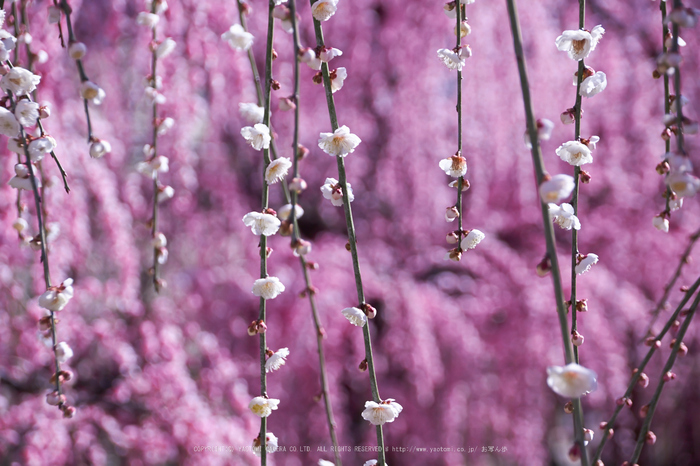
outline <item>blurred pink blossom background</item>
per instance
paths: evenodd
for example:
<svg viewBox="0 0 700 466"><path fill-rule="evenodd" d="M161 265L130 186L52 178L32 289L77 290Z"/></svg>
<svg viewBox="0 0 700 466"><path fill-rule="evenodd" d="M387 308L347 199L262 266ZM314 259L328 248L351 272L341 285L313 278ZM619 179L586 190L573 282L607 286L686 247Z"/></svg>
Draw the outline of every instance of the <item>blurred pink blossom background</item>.
<svg viewBox="0 0 700 466"><path fill-rule="evenodd" d="M69 342L76 354L67 365L76 373L65 393L79 412L69 421L46 402L54 355L37 339L38 297L44 290L38 253L21 245L14 230L16 191L7 185L16 160L2 142L0 170L0 464L260 464L248 449L259 430L259 419L247 410L250 399L259 394L258 340L247 335L246 328L257 316L258 300L250 290L259 273L257 241L240 219L260 204L262 156L243 141L237 103L256 101L248 57L219 38L238 18L236 2L173 0L157 28L178 46L159 66L166 99L161 113L176 120L173 129L159 140L160 152L170 158L170 171L160 179L175 188L175 198L160 205L160 229L167 235L170 260L161 269L169 287L156 296L147 273L153 259L148 222L152 205L152 183L134 170L150 137L151 107L143 93L150 68L149 31L135 22L143 1L71 1L76 36L88 46L85 70L108 94L102 106L90 108L95 135L111 142L112 152L98 161L89 157L78 74L47 18L48 1L29 4L32 49L48 52L48 62L37 65L39 100L53 103L53 116L44 122L69 177L70 195L63 192L57 167L46 158L48 223L57 222L61 233L49 246L53 281L74 278L75 297L60 315L59 340ZM546 386L546 366L565 364L550 277L540 279L534 271L546 251L530 153L523 145L524 114L505 2L477 2L467 7L473 54L463 71L464 149L471 188L464 196L464 227L483 230L487 238L458 263L443 260L446 234L455 226L444 221L445 208L454 203L454 191L438 162L456 151L456 74L437 60L436 49L453 46L454 26L438 2L383 0L340 1L336 15L323 25L327 45L343 50L331 67L347 67L348 78L336 97L339 120L363 141L346 159L367 301L379 310L371 325L380 394L403 404L401 416L384 428L389 465L473 465L566 464L573 428L561 399ZM607 33L586 63L608 74L607 90L583 103L582 136L601 136L579 204L580 251L597 253L601 261L578 280L579 297L588 299L589 313L579 315L581 363L597 372L599 389L583 399L586 426L596 432L592 447L600 442L598 424L608 419L647 348L641 343L655 306L693 232L700 226L695 198L673 214L668 235L653 228L652 218L664 209L663 180L654 169L663 156L663 83L651 77L662 44L659 2L588 2L586 25L603 24ZM302 236L314 243L308 259L321 265L312 276L327 337L325 344L334 412L345 465L361 464L377 456L354 447L376 445L375 430L360 415L371 395L368 376L356 368L364 357L363 337L339 312L357 303L343 213L320 195L325 177L337 177L335 161L317 147L318 133L331 131L323 88L312 83L314 71L302 65L300 142L311 150L300 169L310 188L300 196ZM318 373L315 336L308 301L298 297L305 284L287 237L271 237L270 274L280 278L288 290L268 305L268 346L291 350L285 366L268 376L270 396L282 400L268 420L268 428L287 450L270 455L269 464L296 466L332 459ZM574 62L554 46L555 37L578 24L578 2L549 1L520 3L520 14L536 115L556 122L552 138L541 145L547 169L553 174L573 171L553 151L573 136L573 128L559 123L559 114L575 103ZM698 332L692 325L685 339L690 354L676 363L677 379L667 385L652 425L658 443L646 447L640 464L699 464L697 417L700 412ZM667 338L647 369L652 385L635 391L633 409L622 411L602 458L608 464L619 464L630 457L640 424L639 408L651 398L672 337ZM293 113L278 111L278 100L293 93L292 38L276 25L274 74L282 88L271 97L279 155L292 158ZM695 120L700 102L696 29L684 29L683 94L690 100L685 112ZM258 64L263 64L267 3L253 0L248 20ZM568 295L570 236L557 228L564 287ZM303 45L315 46L309 4L299 4ZM681 298L677 286L694 282L700 267L691 261L670 297L673 307ZM286 204L279 189L272 186L271 208ZM688 154L697 162L697 141L688 137ZM206 445L231 447L217 452L195 451ZM427 449L400 453L399 447Z"/></svg>

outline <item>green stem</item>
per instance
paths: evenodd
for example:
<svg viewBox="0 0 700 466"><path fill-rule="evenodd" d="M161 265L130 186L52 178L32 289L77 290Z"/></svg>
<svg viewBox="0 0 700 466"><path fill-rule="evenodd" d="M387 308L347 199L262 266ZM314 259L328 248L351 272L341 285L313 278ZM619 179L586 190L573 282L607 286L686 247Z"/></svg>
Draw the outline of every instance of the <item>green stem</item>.
<svg viewBox="0 0 700 466"><path fill-rule="evenodd" d="M366 302L362 282L354 223L351 206L348 195L346 171L343 157L336 156L340 187L341 186L344 200L343 204L348 234L348 238L351 251L353 267L359 306L361 310ZM367 361L372 394L375 402L381 402L375 371L369 325L363 325L363 332L365 351L365 357ZM332 92L328 64L324 62L322 66L322 73L331 126L333 132L339 128L335 104ZM385 450L382 425L376 425L378 449L378 466L385 466ZM321 23L314 18L313 22L317 44L317 48L325 46Z"/></svg>
<svg viewBox="0 0 700 466"><path fill-rule="evenodd" d="M700 294L698 294L695 299L687 315L676 336L672 350L662 371L658 386L649 404L649 408L638 436L637 442L632 456L630 460L630 464L636 464L638 460L645 442L647 433L649 432L650 426L664 386L666 381L664 377L673 367L684 336L700 303Z"/></svg>
<svg viewBox="0 0 700 466"><path fill-rule="evenodd" d="M158 177L157 172L153 181L154 192L151 225L152 239L155 239L158 231ZM161 288L160 271L160 265L158 261L159 253L158 249L154 244L153 251L153 273L152 278L155 291L159 293ZM153 145L152 143L153 158L157 157L158 128L157 123L157 101L154 99L152 111L152 135ZM157 56L155 48L152 52L151 65L151 80L150 84L154 91L157 89ZM69 14L66 12L67 21L69 25L68 29L71 39L71 43L73 42L72 29L70 26ZM157 29L155 25L152 30L152 41L155 42L157 38ZM151 13L156 14L156 3L154 0L151 5ZM86 114L88 113L87 100L84 101ZM88 127L90 127L90 122L88 117Z"/></svg>
<svg viewBox="0 0 700 466"><path fill-rule="evenodd" d="M265 83L264 110L264 124L270 129L271 109L272 60L273 50L274 26L273 10L275 5L274 0L270 0L268 14L268 24L266 54ZM261 381L261 396L267 397L267 382L265 366L267 345L266 340L266 333L260 333L260 359ZM270 163L270 151L269 147L263 150L263 156L264 160L262 174L263 183L262 198L262 211L269 207L269 187L265 179L265 172ZM267 236L260 235L260 278L267 278L268 274L267 265ZM261 465L265 466L267 462L266 440L267 426L267 420L264 416L261 420L260 434L261 454ZM266 300L260 297L259 320L266 322Z"/></svg>
<svg viewBox="0 0 700 466"><path fill-rule="evenodd" d="M508 9L515 53L518 66L528 131L532 148L531 152L538 186L542 183L545 175L544 165L538 139L536 122L532 106L525 59L522 44L522 38L515 0L506 0ZM549 216L548 206L544 202L540 202L548 256L551 263L551 271L554 288L555 296L565 355L566 364L574 362L574 357L566 314L567 313L561 281L561 275L556 250L553 226ZM586 451L583 442L583 417L580 400L575 400L574 405L574 418L576 442L579 444L581 453L581 464L585 466L588 464ZM571 313L576 312L575 307Z"/></svg>
<svg viewBox="0 0 700 466"><path fill-rule="evenodd" d="M657 348L655 343L661 341L665 335L671 328L683 309L684 307L700 286L700 277L694 284L687 290L684 297L678 305L674 313L668 320L661 332L655 337L646 355L634 374L622 398L629 398L638 382L644 370ZM593 463L600 459L603 450L607 442L609 432L613 427L615 421L622 408L626 405L622 404L617 406L612 416L606 423L606 427L603 431L601 441L592 460Z"/></svg>

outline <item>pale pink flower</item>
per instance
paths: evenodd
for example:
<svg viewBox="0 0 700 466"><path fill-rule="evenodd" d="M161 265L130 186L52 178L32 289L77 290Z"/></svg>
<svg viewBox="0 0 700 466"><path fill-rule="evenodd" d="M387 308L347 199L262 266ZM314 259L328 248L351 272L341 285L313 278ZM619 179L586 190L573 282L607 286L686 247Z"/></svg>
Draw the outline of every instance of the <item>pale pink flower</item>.
<svg viewBox="0 0 700 466"><path fill-rule="evenodd" d="M554 392L561 396L569 398L577 398L596 390L597 386L597 376L595 372L575 363L571 363L565 366L551 366L547 368L547 384Z"/></svg>

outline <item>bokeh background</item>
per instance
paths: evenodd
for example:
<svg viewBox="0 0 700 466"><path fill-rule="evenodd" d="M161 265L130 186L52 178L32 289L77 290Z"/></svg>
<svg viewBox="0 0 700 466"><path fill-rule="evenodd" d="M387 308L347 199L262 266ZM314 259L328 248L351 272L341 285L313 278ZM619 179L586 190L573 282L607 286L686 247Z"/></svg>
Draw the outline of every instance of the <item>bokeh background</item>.
<svg viewBox="0 0 700 466"><path fill-rule="evenodd" d="M243 143L238 103L256 100L247 55L231 49L219 36L238 20L235 1L173 0L158 30L179 45L160 65L166 103L161 110L177 124L158 144L172 163L160 180L175 187L176 197L161 205L161 228L169 240L170 260L162 269L169 288L156 296L146 273L151 264L149 221L153 185L134 169L150 136L150 105L143 92L150 69L149 32L134 21L143 1L71 1L76 36L90 48L84 61L88 75L108 92L103 105L91 109L96 136L110 140L113 152L101 160L89 159L76 67L61 47L55 25L47 25L47 0L29 4L32 49L47 51L50 60L36 67L42 78L38 96L54 105L46 127L59 143L58 151L73 190L66 196L53 163L43 163L53 186L47 191L48 221L60 225L60 235L49 246L53 281L74 278L75 297L60 315L59 336L76 350L68 365L77 375L66 391L79 414L68 421L45 402L53 355L37 338L38 296L43 292L39 254L21 245L14 230L16 191L7 185L16 159L4 148L0 155L0 464L258 464L251 452L195 453L195 445L248 447L257 434L260 420L247 410L248 401L259 394L258 340L247 336L246 327L257 315L258 300L249 291L258 274L257 241L240 219L260 205L262 155ZM473 54L464 70L464 148L472 188L465 194L465 227L482 229L487 238L459 263L444 261L445 235L456 227L443 219L455 196L437 162L456 151L456 75L437 60L436 49L454 46L453 22L444 15L441 2L385 0L340 1L338 13L324 25L327 44L345 52L331 64L347 68L349 76L336 98L340 120L364 141L347 159L366 295L379 312L371 324L380 393L401 403L405 411L385 429L387 447L464 448L467 452L387 453L389 465L472 465L567 464L573 426L560 398L546 388L546 366L565 363L550 278L539 278L534 271L545 251L531 157L523 145L524 115L505 2L477 2L467 8ZM654 229L651 218L663 209L663 179L653 170L665 151L662 139L663 84L651 76L662 43L659 2L604 2L588 1L586 25L602 24L608 32L586 63L608 75L608 89L584 103L583 136L601 136L580 203L580 250L598 254L601 262L579 279L579 297L588 299L590 312L580 315L581 361L598 373L599 389L584 399L586 426L595 430L612 413L646 347L641 343L654 307L699 221L695 198L673 215L668 235ZM359 415L371 394L367 375L356 368L364 356L362 334L339 313L356 301L343 214L320 195L325 177L336 177L335 161L316 147L319 132L331 131L322 87L312 84L313 70L302 66L301 143L311 150L301 167L309 188L302 196L301 234L314 243L309 259L321 265L312 276L327 337L325 343L332 398L341 446L376 445L375 430ZM298 296L305 284L285 237L275 236L269 272L282 280L288 290L268 305L268 346L291 349L287 365L269 376L269 395L282 401L267 423L288 451L272 454L271 464L297 466L331 460L330 443L320 392L315 338L308 302ZM551 0L519 4L536 115L557 122L551 138L542 145L549 173L573 173L553 152L560 144L573 138L573 127L560 124L558 114L575 103L574 62L553 46L557 35L578 25L578 2ZM694 421L700 411L697 331L692 326L685 341L691 352L675 364L678 378L667 386L652 427L659 441L645 448L641 464L699 464L700 431ZM651 387L635 391L633 409L622 412L602 459L617 465L630 457L640 421L638 408L648 401L668 352L669 336L648 367ZM273 93L273 120L281 155L291 157L292 113L277 110L278 99L292 94L291 36L276 25L274 74L282 89ZM691 101L685 111L694 119L699 101L696 29L684 30L683 94ZM255 0L248 20L259 65L263 63L267 3ZM301 36L305 45L315 45L308 4L300 4ZM557 230L561 264L569 266L570 234ZM375 456L368 451L342 453L344 464L362 464ZM677 285L692 283L700 270L692 261ZM273 209L285 203L277 186L270 192ZM688 138L688 153L696 161L696 140ZM310 452L289 452L291 446L309 446ZM506 452L482 453L483 446L498 447ZM671 294L673 305L679 301L678 285Z"/></svg>

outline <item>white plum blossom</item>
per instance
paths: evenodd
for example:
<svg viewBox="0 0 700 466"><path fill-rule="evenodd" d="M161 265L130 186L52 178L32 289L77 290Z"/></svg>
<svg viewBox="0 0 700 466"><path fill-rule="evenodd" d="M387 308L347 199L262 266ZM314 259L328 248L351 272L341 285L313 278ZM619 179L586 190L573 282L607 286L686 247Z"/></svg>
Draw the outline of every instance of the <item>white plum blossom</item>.
<svg viewBox="0 0 700 466"><path fill-rule="evenodd" d="M321 61L326 63L330 62L333 58L337 57L342 56L343 52L340 50L335 48L323 47L320 52L318 57Z"/></svg>
<svg viewBox="0 0 700 466"><path fill-rule="evenodd" d="M103 101L106 96L105 91L96 84L90 81L86 81L81 84L80 93L82 98L91 102L96 105L100 105Z"/></svg>
<svg viewBox="0 0 700 466"><path fill-rule="evenodd" d="M158 232L152 242L154 248L163 248L167 246L167 238L162 232Z"/></svg>
<svg viewBox="0 0 700 466"><path fill-rule="evenodd" d="M664 155L664 160L668 162L671 173L680 173L691 172L693 169L693 165L689 157L674 153L668 153Z"/></svg>
<svg viewBox="0 0 700 466"><path fill-rule="evenodd" d="M331 82L331 86L332 94L343 88L344 80L348 77L347 73L346 68L342 67L337 68L339 69L333 70L330 74Z"/></svg>
<svg viewBox="0 0 700 466"><path fill-rule="evenodd" d="M10 179L8 183L12 188L21 189L29 191L33 190L31 179L29 172L29 170L25 164L16 164L14 168L16 176ZM40 178L34 177L37 187L37 188L41 187L41 183Z"/></svg>
<svg viewBox="0 0 700 466"><path fill-rule="evenodd" d="M575 186L573 177L565 174L558 174L540 184L539 192L542 202L547 203L558 203L570 196Z"/></svg>
<svg viewBox="0 0 700 466"><path fill-rule="evenodd" d="M682 198L694 196L700 188L700 179L687 172L679 172L671 172L666 178L666 183L671 190L678 196Z"/></svg>
<svg viewBox="0 0 700 466"><path fill-rule="evenodd" d="M253 126L247 126L241 129L241 134L246 140L255 150L268 149L271 141L270 130L265 124L256 124Z"/></svg>
<svg viewBox="0 0 700 466"><path fill-rule="evenodd" d="M254 36L250 33L244 30L244 28L239 24L234 24L224 33L220 36L223 40L227 41L231 48L246 51L253 45L254 40Z"/></svg>
<svg viewBox="0 0 700 466"><path fill-rule="evenodd" d="M91 144L89 149L89 153L92 158L101 158L106 154L111 152L111 145L108 141L99 139L95 139Z"/></svg>
<svg viewBox="0 0 700 466"><path fill-rule="evenodd" d="M268 373L280 369L282 365L286 364L286 359L290 353L288 348L281 348L271 356L268 359L265 364L265 369L266 373Z"/></svg>
<svg viewBox="0 0 700 466"><path fill-rule="evenodd" d="M352 134L347 126L343 125L332 133L320 133L320 137L318 141L318 145L323 151L332 156L336 156L345 157L347 154L352 153L362 140L354 134Z"/></svg>
<svg viewBox="0 0 700 466"><path fill-rule="evenodd" d="M392 399L388 399L380 403L377 403L373 401L367 401L365 404L365 409L362 413L362 417L374 425L382 425L388 422L393 422L398 416L403 409L403 407Z"/></svg>
<svg viewBox="0 0 700 466"><path fill-rule="evenodd" d="M42 160L44 156L54 150L56 146L56 142L54 138L50 136L46 136L44 137L38 138L31 141L28 146L28 150L30 157L32 161L38 161Z"/></svg>
<svg viewBox="0 0 700 466"><path fill-rule="evenodd" d="M160 136L167 134L168 131L173 127L175 123L174 119L170 117L167 117L164 119L158 124L157 133Z"/></svg>
<svg viewBox="0 0 700 466"><path fill-rule="evenodd" d="M266 435L265 449L267 453L275 453L278 449L278 439L272 432L267 432ZM253 452L256 456L260 457L262 448L259 438L256 438L253 443Z"/></svg>
<svg viewBox="0 0 700 466"><path fill-rule="evenodd" d="M252 233L259 237L261 235L266 236L270 236L275 234L278 230L281 224L280 220L275 216L270 214L257 212L250 212L244 216L242 220L246 226L251 227Z"/></svg>
<svg viewBox="0 0 700 466"><path fill-rule="evenodd" d="M560 207L553 203L548 203L550 218L563 229L570 230L572 229L579 230L581 226L579 219L575 216L573 207L567 203L563 203Z"/></svg>
<svg viewBox="0 0 700 466"><path fill-rule="evenodd" d="M451 70L457 70L461 71L463 66L466 64L465 58L462 57L462 55L457 53L450 49L439 49L437 52L438 58Z"/></svg>
<svg viewBox="0 0 700 466"><path fill-rule="evenodd" d="M40 76L34 74L28 70L20 67L14 67L7 72L0 80L0 88L6 92L12 92L14 95L19 96L27 95L34 91L41 80Z"/></svg>
<svg viewBox="0 0 700 466"><path fill-rule="evenodd" d="M556 149L556 154L564 161L574 166L579 166L593 162L592 153L588 146L578 141L567 141Z"/></svg>
<svg viewBox="0 0 700 466"><path fill-rule="evenodd" d="M136 170L140 173L148 177L153 179L157 178L157 174L161 172L164 173L169 171L169 159L164 156L158 156L149 161L139 162L136 166Z"/></svg>
<svg viewBox="0 0 700 466"><path fill-rule="evenodd" d="M21 218L17 218L13 223L13 228L19 233L21 233L29 228L28 222L25 219Z"/></svg>
<svg viewBox="0 0 700 466"><path fill-rule="evenodd" d="M287 175L288 171L292 166L292 164L289 158L281 157L272 161L268 166L265 172L265 179L268 184L274 184L284 179Z"/></svg>
<svg viewBox="0 0 700 466"><path fill-rule="evenodd" d="M550 120L543 118L537 120L536 124L537 128L538 140L549 140L551 136L552 131L554 127L554 123ZM526 130L524 134L525 145L527 149L532 149L532 147L528 131Z"/></svg>
<svg viewBox="0 0 700 466"><path fill-rule="evenodd" d="M61 9L55 6L51 5L48 9L48 20L49 24L54 24L59 22L61 17Z"/></svg>
<svg viewBox="0 0 700 466"><path fill-rule="evenodd" d="M655 228L663 232L667 233L669 230L669 220L663 216L662 215L658 215L653 218L653 224Z"/></svg>
<svg viewBox="0 0 700 466"><path fill-rule="evenodd" d="M26 99L20 99L17 103L14 114L19 124L25 127L31 127L37 124L37 120L39 119L39 104L30 101Z"/></svg>
<svg viewBox="0 0 700 466"><path fill-rule="evenodd" d="M461 248L464 250L473 249L485 238L485 234L479 230L473 228L461 242Z"/></svg>
<svg viewBox="0 0 700 466"><path fill-rule="evenodd" d="M61 342L56 345L55 351L56 357L59 363L64 363L74 355L72 348L65 342Z"/></svg>
<svg viewBox="0 0 700 466"><path fill-rule="evenodd" d="M326 21L336 13L337 9L338 0L318 0L311 5L313 17L319 22Z"/></svg>
<svg viewBox="0 0 700 466"><path fill-rule="evenodd" d="M597 144L600 140L600 136L594 135L589 138L585 144L589 149L594 150L596 149ZM584 141L581 142L585 142L585 139Z"/></svg>
<svg viewBox="0 0 700 466"><path fill-rule="evenodd" d="M320 188L324 198L329 199L334 206L338 207L343 205L343 193L337 180L333 178L326 178L324 185ZM354 202L354 194L350 183L347 183L347 195L349 202Z"/></svg>
<svg viewBox="0 0 700 466"><path fill-rule="evenodd" d="M14 49L16 45L16 38L6 31L0 29L0 61L4 62L10 59L10 51Z"/></svg>
<svg viewBox="0 0 700 466"><path fill-rule="evenodd" d="M39 297L39 306L52 311L61 311L68 303L72 298L74 293L72 285L73 281L72 278L68 278L61 283L60 285L51 287Z"/></svg>
<svg viewBox="0 0 700 466"><path fill-rule="evenodd" d="M579 94L583 97L590 98L603 91L607 86L607 80L605 72L598 71L593 75L588 77L582 81L579 91Z"/></svg>
<svg viewBox="0 0 700 466"><path fill-rule="evenodd" d="M547 384L554 392L561 396L569 398L579 398L584 395L596 390L597 386L597 376L595 372L575 363L571 363L565 366L551 366L547 368Z"/></svg>
<svg viewBox="0 0 700 466"><path fill-rule="evenodd" d="M268 278L257 279L254 283L252 291L254 295L262 298L266 300L274 299L285 290L285 286L280 281L277 277L266 277Z"/></svg>
<svg viewBox="0 0 700 466"><path fill-rule="evenodd" d="M68 51L71 58L75 60L80 60L85 56L87 52L87 48L85 44L81 42L73 42L69 47Z"/></svg>
<svg viewBox="0 0 700 466"><path fill-rule="evenodd" d="M363 327L367 322L367 317L365 313L361 310L355 307L350 307L342 310L341 312L348 320L352 324L359 327Z"/></svg>
<svg viewBox="0 0 700 466"><path fill-rule="evenodd" d="M176 45L176 41L171 38L167 38L158 45L155 52L157 58L164 58L174 51Z"/></svg>
<svg viewBox="0 0 700 466"><path fill-rule="evenodd" d="M251 124L259 124L263 122L264 116L264 108L259 106L254 103L239 103L239 112L242 118Z"/></svg>
<svg viewBox="0 0 700 466"><path fill-rule="evenodd" d="M143 11L145 12L141 12L137 15L136 22L138 25L142 25L152 29L157 25L160 19L158 15L148 12Z"/></svg>
<svg viewBox="0 0 700 466"><path fill-rule="evenodd" d="M281 220L287 220L290 218L292 206L291 204L286 204L277 210L277 217ZM295 206L295 217L298 219L302 217L304 213L304 209L297 203Z"/></svg>
<svg viewBox="0 0 700 466"><path fill-rule="evenodd" d="M593 265L597 263L599 258L596 254L590 253L583 256L579 256L579 259L575 268L577 275L580 275L588 271Z"/></svg>
<svg viewBox="0 0 700 466"><path fill-rule="evenodd" d="M267 417L273 412L271 411L278 409L279 399L272 399L259 396L253 398L249 404L249 409L256 415L262 418Z"/></svg>
<svg viewBox="0 0 700 466"><path fill-rule="evenodd" d="M591 52L595 49L599 41L605 32L605 29L600 25L596 25L591 32L584 30L565 30L555 41L558 50L567 52L570 58L577 61L587 58Z"/></svg>
<svg viewBox="0 0 700 466"><path fill-rule="evenodd" d="M463 177L467 171L467 163L465 158L461 156L456 154L449 158L443 159L439 162L439 167L448 175L457 178Z"/></svg>
<svg viewBox="0 0 700 466"><path fill-rule="evenodd" d="M683 202L683 198L678 198L674 199L670 199L668 204L671 211L675 211L680 209L681 207L682 209Z"/></svg>
<svg viewBox="0 0 700 466"><path fill-rule="evenodd" d="M20 128L19 123L15 115L10 111L3 107L0 107L0 134L13 138L19 134Z"/></svg>
<svg viewBox="0 0 700 466"><path fill-rule="evenodd" d="M170 186L165 186L163 187L158 189L157 194L157 199L159 203L169 199L173 198L175 193L174 189Z"/></svg>

